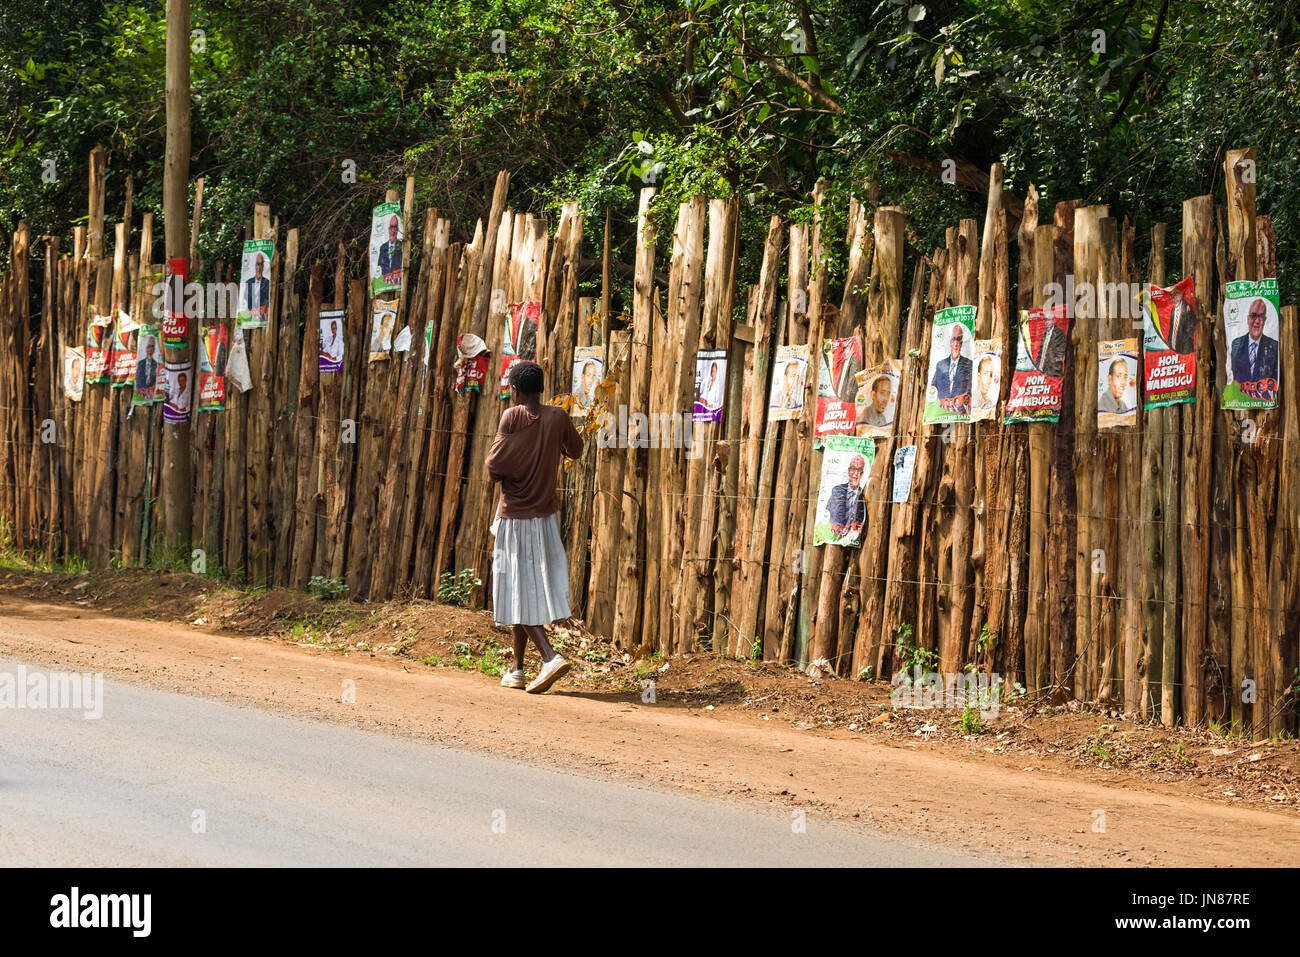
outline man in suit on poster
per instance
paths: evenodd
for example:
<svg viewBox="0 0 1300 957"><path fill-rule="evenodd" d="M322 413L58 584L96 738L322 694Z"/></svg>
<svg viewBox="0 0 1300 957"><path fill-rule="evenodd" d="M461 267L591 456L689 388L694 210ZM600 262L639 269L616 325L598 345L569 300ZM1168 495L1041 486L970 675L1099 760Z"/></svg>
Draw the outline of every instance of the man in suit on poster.
<svg viewBox="0 0 1300 957"><path fill-rule="evenodd" d="M155 353L156 347L156 340L151 336L146 336L144 355L136 364L134 388L142 392L152 390L156 383L158 365Z"/></svg>
<svg viewBox="0 0 1300 957"><path fill-rule="evenodd" d="M398 240L399 226L398 216L394 215L390 219L388 226L388 240L381 245L378 258L378 265L382 276L387 279L392 273L399 273L402 268L402 248Z"/></svg>
<svg viewBox="0 0 1300 957"><path fill-rule="evenodd" d="M1182 291L1177 285L1169 289L1170 304L1167 343L1172 350L1181 354L1188 354L1194 352L1197 317L1193 304L1184 300Z"/></svg>
<svg viewBox="0 0 1300 957"><path fill-rule="evenodd" d="M860 532L866 516L865 503L862 490L862 481L866 464L865 458L860 454L854 454L850 460L847 471L847 481L832 488L827 505L832 533L838 538L851 537Z"/></svg>
<svg viewBox="0 0 1300 957"><path fill-rule="evenodd" d="M1264 379L1276 379L1278 372L1278 341L1263 334L1267 316L1267 305L1264 299L1257 299L1251 304L1247 317L1248 332L1233 341L1231 349L1231 370L1234 383L1255 382Z"/></svg>
<svg viewBox="0 0 1300 957"><path fill-rule="evenodd" d="M954 324L950 336L950 356L937 363L931 385L935 387L940 401L971 394L972 361L961 354L965 339L966 328L959 324Z"/></svg>
<svg viewBox="0 0 1300 957"><path fill-rule="evenodd" d="M1066 335L1056 323L1051 315L1045 315L1043 321L1044 325L1037 355L1033 360L1035 367L1044 375L1058 377L1063 375L1066 346Z"/></svg>
<svg viewBox="0 0 1300 957"><path fill-rule="evenodd" d="M247 280L245 286L245 307L251 316L260 320L266 320L269 307L269 279L263 275L265 262L263 254L258 253L255 260L255 275Z"/></svg>

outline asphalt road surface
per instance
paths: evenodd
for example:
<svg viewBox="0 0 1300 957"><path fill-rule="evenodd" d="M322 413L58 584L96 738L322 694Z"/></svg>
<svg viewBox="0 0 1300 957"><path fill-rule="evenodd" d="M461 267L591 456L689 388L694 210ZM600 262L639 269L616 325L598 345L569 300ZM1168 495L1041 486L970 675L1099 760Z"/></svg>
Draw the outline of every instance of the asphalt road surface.
<svg viewBox="0 0 1300 957"><path fill-rule="evenodd" d="M594 775L579 774L328 723L299 720L239 706L105 680L103 717L87 720L80 711L0 707L0 865L495 866L524 865L613 866L932 866L1001 863L995 859L808 816L800 834L789 812L726 803ZM20 662L0 658L0 673L16 674ZM28 673L45 671L27 662Z"/></svg>

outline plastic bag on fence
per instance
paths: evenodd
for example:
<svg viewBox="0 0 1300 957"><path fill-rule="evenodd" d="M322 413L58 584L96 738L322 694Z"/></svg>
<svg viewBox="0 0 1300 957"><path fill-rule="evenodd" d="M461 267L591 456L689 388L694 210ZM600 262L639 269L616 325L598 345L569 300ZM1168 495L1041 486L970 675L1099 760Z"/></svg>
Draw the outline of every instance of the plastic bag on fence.
<svg viewBox="0 0 1300 957"><path fill-rule="evenodd" d="M251 376L248 364L246 347L242 329L236 325L232 330L233 340L226 363L225 374L227 382L237 388L240 393L247 392L251 387Z"/></svg>

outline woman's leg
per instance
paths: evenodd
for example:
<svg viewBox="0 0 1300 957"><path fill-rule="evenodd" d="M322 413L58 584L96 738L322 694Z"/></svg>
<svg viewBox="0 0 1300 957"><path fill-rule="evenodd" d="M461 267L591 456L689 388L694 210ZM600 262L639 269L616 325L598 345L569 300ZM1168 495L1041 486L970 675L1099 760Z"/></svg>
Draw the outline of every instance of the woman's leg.
<svg viewBox="0 0 1300 957"><path fill-rule="evenodd" d="M540 652L544 663L549 661L555 657L556 653L546 637L545 631L542 626L524 626Z"/></svg>
<svg viewBox="0 0 1300 957"><path fill-rule="evenodd" d="M525 655L529 633L525 626L516 624L512 628L513 652L514 656L512 670L523 671Z"/></svg>

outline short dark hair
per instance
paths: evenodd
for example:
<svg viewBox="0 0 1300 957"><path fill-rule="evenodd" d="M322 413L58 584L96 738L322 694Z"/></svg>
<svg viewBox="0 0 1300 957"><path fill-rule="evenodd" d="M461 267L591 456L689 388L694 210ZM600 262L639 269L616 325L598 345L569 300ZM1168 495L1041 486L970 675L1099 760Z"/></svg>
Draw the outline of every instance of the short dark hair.
<svg viewBox="0 0 1300 957"><path fill-rule="evenodd" d="M525 361L520 361L511 366L508 376L509 385L523 395L540 395L544 390L544 377L542 367L535 362Z"/></svg>

